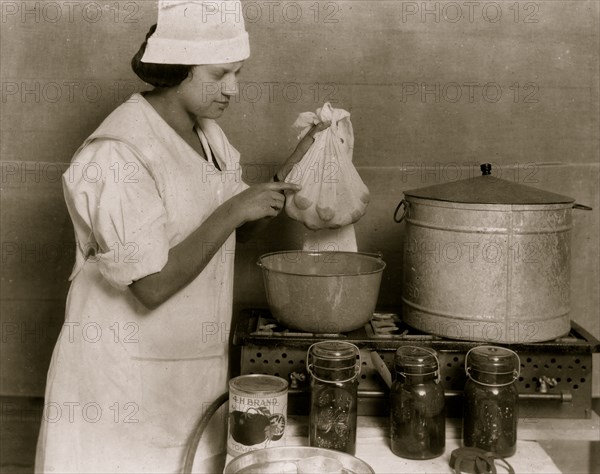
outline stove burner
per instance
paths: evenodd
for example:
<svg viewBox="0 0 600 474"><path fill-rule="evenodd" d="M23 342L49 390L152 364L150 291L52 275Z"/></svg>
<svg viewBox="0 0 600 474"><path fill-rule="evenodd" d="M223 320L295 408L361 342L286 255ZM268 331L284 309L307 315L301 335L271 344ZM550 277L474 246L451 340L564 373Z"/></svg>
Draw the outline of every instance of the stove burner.
<svg viewBox="0 0 600 474"><path fill-rule="evenodd" d="M366 333L367 337L380 338L402 337L408 335L409 329L402 322L398 314L394 313L389 313L375 312L372 319L362 328ZM249 334L253 336L272 336L295 337L339 338L347 338L348 336L343 333L319 333L299 332L280 326L278 322L273 318L264 314L259 314L257 320L256 329ZM429 338L431 336L425 335Z"/></svg>
<svg viewBox="0 0 600 474"><path fill-rule="evenodd" d="M331 338L342 338L347 337L343 334L311 333L294 331L279 325L279 324L274 318L265 316L264 314L259 314L256 325L256 330L249 334L253 336L272 336L295 337L308 337Z"/></svg>
<svg viewBox="0 0 600 474"><path fill-rule="evenodd" d="M368 339L376 341L397 340L431 341L442 340L439 336L424 333L405 324L397 313L391 312L374 312L371 320L361 328L347 333L314 333L298 331L284 327L277 322L268 310L252 309L249 313L246 326L244 330L246 337L285 339L313 339L317 340L330 339L340 339L363 340Z"/></svg>

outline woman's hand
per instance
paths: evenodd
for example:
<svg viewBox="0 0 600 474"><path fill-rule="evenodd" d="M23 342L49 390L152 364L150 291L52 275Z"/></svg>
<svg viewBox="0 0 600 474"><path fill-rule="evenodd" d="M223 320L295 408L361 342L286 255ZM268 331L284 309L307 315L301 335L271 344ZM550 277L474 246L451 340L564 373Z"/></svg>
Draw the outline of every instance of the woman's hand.
<svg viewBox="0 0 600 474"><path fill-rule="evenodd" d="M233 202L232 204L240 217L241 225L267 217L274 217L278 215L284 207L285 199L284 191L290 191L297 192L302 188L294 184L282 182L276 183L263 183L252 186L232 198Z"/></svg>

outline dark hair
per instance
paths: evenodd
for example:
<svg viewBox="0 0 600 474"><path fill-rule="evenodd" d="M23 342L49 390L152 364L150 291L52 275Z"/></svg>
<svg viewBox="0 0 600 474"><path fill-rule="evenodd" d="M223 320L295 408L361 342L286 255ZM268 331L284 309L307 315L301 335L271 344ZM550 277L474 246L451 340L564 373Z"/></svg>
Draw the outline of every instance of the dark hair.
<svg viewBox="0 0 600 474"><path fill-rule="evenodd" d="M153 34L157 26L155 23L150 29L146 36L145 40L136 54L132 59L131 66L136 75L145 82L157 87L173 87L178 85L187 78L194 66L190 65L163 64L151 63L146 63L141 61L146 48L148 38Z"/></svg>

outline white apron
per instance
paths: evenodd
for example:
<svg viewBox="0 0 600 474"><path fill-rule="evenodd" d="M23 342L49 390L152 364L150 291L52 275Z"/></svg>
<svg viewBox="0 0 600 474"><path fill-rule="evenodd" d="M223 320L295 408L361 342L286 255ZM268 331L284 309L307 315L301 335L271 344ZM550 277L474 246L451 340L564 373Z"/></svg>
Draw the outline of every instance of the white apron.
<svg viewBox="0 0 600 474"><path fill-rule="evenodd" d="M158 114L141 95L136 94L115 110L83 144L63 178L65 197L75 229L78 248L66 310L66 320L53 354L47 381L45 406L36 459L36 472L73 473L173 473L181 471L186 444L196 421L214 400L227 389L227 353L232 307L235 232L230 236L204 270L194 281L152 312L138 302L127 287L133 281L161 270L167 261L168 251L192 233L220 204L247 187L242 181L238 155L214 120L203 120L198 124L205 149L210 145L220 169L197 154ZM223 452L226 432L224 415L215 415L199 449L198 460ZM197 252L211 250L214 244L208 243Z"/></svg>

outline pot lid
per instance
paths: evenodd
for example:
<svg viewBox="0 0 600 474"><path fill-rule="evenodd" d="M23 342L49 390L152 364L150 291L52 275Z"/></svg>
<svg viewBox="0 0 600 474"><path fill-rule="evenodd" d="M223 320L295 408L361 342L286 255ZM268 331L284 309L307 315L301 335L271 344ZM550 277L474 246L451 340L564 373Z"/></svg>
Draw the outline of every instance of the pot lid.
<svg viewBox="0 0 600 474"><path fill-rule="evenodd" d="M491 164L481 164L482 176L427 187L404 191L405 196L442 201L476 204L512 204L523 205L564 204L574 203L575 199L570 197L554 193L495 177L491 175L492 168Z"/></svg>

